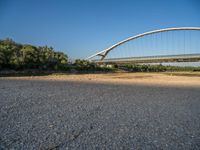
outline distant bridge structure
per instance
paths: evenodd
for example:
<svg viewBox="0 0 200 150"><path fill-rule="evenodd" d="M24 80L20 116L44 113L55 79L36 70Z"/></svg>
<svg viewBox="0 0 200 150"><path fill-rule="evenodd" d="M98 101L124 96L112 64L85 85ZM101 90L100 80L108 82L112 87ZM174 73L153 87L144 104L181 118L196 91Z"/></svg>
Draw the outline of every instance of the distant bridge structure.
<svg viewBox="0 0 200 150"><path fill-rule="evenodd" d="M200 27L178 27L176 28L169 28L151 31L136 35L137 36L130 37L115 44L101 51L94 54L86 59L97 63L115 64L126 63L152 63L175 62L196 62L200 61Z"/></svg>

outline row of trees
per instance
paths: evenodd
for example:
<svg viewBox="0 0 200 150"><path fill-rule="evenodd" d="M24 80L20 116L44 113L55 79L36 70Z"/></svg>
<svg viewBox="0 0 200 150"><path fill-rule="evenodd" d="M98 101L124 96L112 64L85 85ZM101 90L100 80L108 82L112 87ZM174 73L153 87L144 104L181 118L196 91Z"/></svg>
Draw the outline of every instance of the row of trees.
<svg viewBox="0 0 200 150"><path fill-rule="evenodd" d="M200 67L186 67L170 66L166 66L159 64L161 65L148 65L142 64L144 65L134 64L128 64L130 65L126 65L114 66L123 70L125 70L131 72L165 72L169 71L167 72L180 71L200 71Z"/></svg>
<svg viewBox="0 0 200 150"><path fill-rule="evenodd" d="M51 47L44 46L42 47L38 47L30 45L25 44L19 44L15 42L11 39L6 39L4 40L0 40L0 69L13 69L17 70L26 69L32 69L51 70L64 70L67 68L68 60L68 56L62 52L57 52Z"/></svg>
<svg viewBox="0 0 200 150"><path fill-rule="evenodd" d="M68 60L68 56L62 52L57 52L51 47L44 46L42 47L38 47L31 45L24 44L20 44L15 42L11 39L6 39L4 40L0 40L0 70L2 69L23 70L30 70L30 69L41 71L45 70L56 71L65 71L69 70L84 71L110 71L111 69L112 68L104 67L100 67L94 63L90 62L86 60L77 59L74 63L69 63Z"/></svg>

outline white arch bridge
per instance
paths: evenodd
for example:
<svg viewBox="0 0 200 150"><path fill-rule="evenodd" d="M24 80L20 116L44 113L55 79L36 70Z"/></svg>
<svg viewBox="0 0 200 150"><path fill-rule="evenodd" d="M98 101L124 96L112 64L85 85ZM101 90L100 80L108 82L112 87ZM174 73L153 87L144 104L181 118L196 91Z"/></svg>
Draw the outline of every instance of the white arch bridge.
<svg viewBox="0 0 200 150"><path fill-rule="evenodd" d="M200 61L200 27L179 27L177 28L169 28L157 30L152 31L143 33L132 37L130 37L115 44L110 47L103 50L94 54L86 59L98 63L104 63L108 64L119 63L151 63L174 62L195 62Z"/></svg>

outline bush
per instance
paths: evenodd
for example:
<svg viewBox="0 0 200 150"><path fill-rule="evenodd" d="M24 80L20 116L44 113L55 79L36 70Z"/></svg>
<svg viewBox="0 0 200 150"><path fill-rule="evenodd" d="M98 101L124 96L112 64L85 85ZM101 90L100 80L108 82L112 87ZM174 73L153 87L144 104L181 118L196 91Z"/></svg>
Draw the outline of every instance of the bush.
<svg viewBox="0 0 200 150"><path fill-rule="evenodd" d="M73 65L75 70L80 71L92 72L97 71L107 72L112 71L115 69L113 68L105 67L101 67L98 65L92 62L85 60L77 59Z"/></svg>

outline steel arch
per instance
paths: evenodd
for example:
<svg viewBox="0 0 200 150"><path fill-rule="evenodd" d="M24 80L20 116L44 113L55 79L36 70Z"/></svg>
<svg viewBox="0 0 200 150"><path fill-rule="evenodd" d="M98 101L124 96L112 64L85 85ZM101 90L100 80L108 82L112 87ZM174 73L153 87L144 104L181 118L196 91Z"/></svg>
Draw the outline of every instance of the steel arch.
<svg viewBox="0 0 200 150"><path fill-rule="evenodd" d="M106 49L95 54L90 56L87 58L85 59L89 60L93 58L93 57L100 56L102 61L107 55L110 51L119 46L129 41L145 36L152 34L163 32L178 30L200 30L200 27L177 27L175 28L168 28L156 30L151 31L136 35L137 36L130 37L117 43Z"/></svg>

